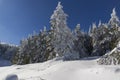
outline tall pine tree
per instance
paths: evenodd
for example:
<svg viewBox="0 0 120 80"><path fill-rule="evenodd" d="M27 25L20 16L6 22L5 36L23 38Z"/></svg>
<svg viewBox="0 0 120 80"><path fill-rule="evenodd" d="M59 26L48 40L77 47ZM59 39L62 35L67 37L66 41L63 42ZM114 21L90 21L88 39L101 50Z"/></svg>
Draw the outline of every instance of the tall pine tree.
<svg viewBox="0 0 120 80"><path fill-rule="evenodd" d="M67 23L67 14L65 14L62 8L63 8L63 7L60 2L59 2L56 8L56 9L52 15L50 19L51 26L53 30L53 39L52 43L54 47L54 51L56 52L56 56L62 57L66 60L77 59L80 57L78 56L79 54L73 50L73 45L74 45L73 41L74 37L72 34L71 30L68 28Z"/></svg>

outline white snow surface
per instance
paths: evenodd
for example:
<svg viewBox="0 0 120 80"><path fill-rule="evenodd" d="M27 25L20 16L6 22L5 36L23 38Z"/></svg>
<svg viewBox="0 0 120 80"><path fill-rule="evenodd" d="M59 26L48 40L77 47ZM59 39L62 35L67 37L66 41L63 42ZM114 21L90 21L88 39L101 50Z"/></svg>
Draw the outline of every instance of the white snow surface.
<svg viewBox="0 0 120 80"><path fill-rule="evenodd" d="M5 80L8 75L12 75L13 74L17 76L18 78L18 80L120 80L120 65L117 66L113 65L98 65L97 62L98 59L88 58L84 59L75 61L65 61L53 59L43 63L39 63L23 65L15 65L4 67L0 67L0 80Z"/></svg>

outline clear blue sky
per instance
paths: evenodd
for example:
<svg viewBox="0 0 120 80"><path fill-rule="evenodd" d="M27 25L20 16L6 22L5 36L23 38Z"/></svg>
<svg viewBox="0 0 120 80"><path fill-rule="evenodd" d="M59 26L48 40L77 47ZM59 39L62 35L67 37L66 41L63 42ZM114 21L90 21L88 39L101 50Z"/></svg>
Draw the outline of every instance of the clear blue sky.
<svg viewBox="0 0 120 80"><path fill-rule="evenodd" d="M120 0L0 0L0 41L3 41L8 43L19 44L19 41L23 38L27 37L29 33L30 34L33 33L34 30L38 32L41 29L43 29L43 26L47 26L48 29L50 27L49 20L49 19L57 5L58 1L61 1L63 6L64 6L64 11L69 15L68 20L68 26L72 29L76 26L77 22L81 24L81 28L87 31L90 25L94 22L98 23L99 20L103 21L101 22L106 22L109 20L112 9L115 7L117 12L117 14L120 18Z"/></svg>

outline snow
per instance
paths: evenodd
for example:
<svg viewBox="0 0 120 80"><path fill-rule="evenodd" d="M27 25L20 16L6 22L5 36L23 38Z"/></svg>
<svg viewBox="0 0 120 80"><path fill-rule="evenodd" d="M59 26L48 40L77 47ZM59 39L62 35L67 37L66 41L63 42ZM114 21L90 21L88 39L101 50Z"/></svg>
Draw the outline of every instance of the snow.
<svg viewBox="0 0 120 80"><path fill-rule="evenodd" d="M110 24L113 26L113 24L119 25L120 23L120 21L117 15L116 16L116 11L114 7L113 10L111 14L111 17L109 23Z"/></svg>
<svg viewBox="0 0 120 80"><path fill-rule="evenodd" d="M65 61L53 59L43 63L39 63L24 65L14 65L7 67L0 67L0 76L1 80L5 80L9 75L13 75L13 74L17 76L19 80L119 80L120 78L120 66L118 65L119 66L109 65L110 66L104 65L98 65L97 62L98 59L87 58L87 59L72 61Z"/></svg>
<svg viewBox="0 0 120 80"><path fill-rule="evenodd" d="M5 80L18 80L18 79L17 75L11 74L13 75L8 75Z"/></svg>
<svg viewBox="0 0 120 80"><path fill-rule="evenodd" d="M114 7L111 15L111 20L114 18L117 20L115 21L119 21L118 17L116 15L116 11Z"/></svg>
<svg viewBox="0 0 120 80"><path fill-rule="evenodd" d="M54 48L53 52L54 51L56 55L61 56L59 57L63 56L65 60L70 60L79 59L79 52L74 50L73 48L74 44L74 36L71 31L69 27L67 25L67 14L64 12L63 7L60 2L59 2L50 19L51 27L53 27L52 30L51 34L52 33L51 45L52 44Z"/></svg>

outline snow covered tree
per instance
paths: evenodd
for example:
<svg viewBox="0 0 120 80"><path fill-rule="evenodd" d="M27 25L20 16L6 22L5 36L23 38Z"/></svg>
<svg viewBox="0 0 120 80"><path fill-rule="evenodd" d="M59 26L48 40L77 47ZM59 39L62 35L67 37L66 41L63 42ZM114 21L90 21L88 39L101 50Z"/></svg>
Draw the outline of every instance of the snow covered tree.
<svg viewBox="0 0 120 80"><path fill-rule="evenodd" d="M92 32L90 36L92 37L93 41L93 51L92 55L99 56L101 56L112 50L116 45L119 40L120 35L120 31L117 29L119 29L119 25L120 23L119 19L116 15L116 12L114 7L112 14L111 13L111 18L108 23L104 23L106 24L100 22L97 28L95 26L95 30L93 27L93 30L90 32Z"/></svg>
<svg viewBox="0 0 120 80"><path fill-rule="evenodd" d="M79 58L78 53L74 51L72 47L73 47L74 43L73 42L74 36L73 36L71 31L68 27L67 24L66 20L67 22L67 14L65 14L62 8L63 8L63 7L59 1L57 8L56 6L56 9L52 15L50 19L51 26L53 30L53 39L52 43L54 47L54 51L56 52L56 56L62 57L66 60L77 59Z"/></svg>
<svg viewBox="0 0 120 80"><path fill-rule="evenodd" d="M103 55L107 52L104 52L107 50L104 50L104 45L108 43L104 43L106 40L107 34L106 34L108 31L108 27L107 29L105 24L100 24L102 25L98 25L100 26L94 29L96 30L92 31L92 36L91 34L92 39L93 49L92 55L99 56ZM97 25L92 25L95 26Z"/></svg>
<svg viewBox="0 0 120 80"><path fill-rule="evenodd" d="M51 53L53 49L51 45L51 39L49 35L49 31L46 31L46 27L44 27L44 30L38 34L34 34L29 36L27 39L21 40L21 41L20 45L19 50L14 59L13 58L13 63L22 64L34 63L47 61L47 60L52 58L53 56L50 58L49 56Z"/></svg>
<svg viewBox="0 0 120 80"><path fill-rule="evenodd" d="M106 45L108 45L107 48L109 48L109 52L108 52L99 59L98 62L100 64L111 65L112 64L117 65L115 64L120 64L120 54L119 56L120 52L119 47L120 42L119 44L120 38L120 31L118 29L120 26L117 25L119 25L119 21L117 16L115 20L115 12L116 14L115 10L114 8L112 15L112 17L114 13L114 17L109 20L112 21L108 23L108 27L109 25L108 30L109 31L106 31L107 36L106 34L105 39L107 39L108 44L107 42ZM102 46L106 47L105 45ZM106 41L103 42L105 43ZM117 44L117 48L116 46Z"/></svg>
<svg viewBox="0 0 120 80"><path fill-rule="evenodd" d="M116 14L115 8L114 7L111 15L111 18L108 23L110 27L116 27L120 26L120 21L117 15Z"/></svg>
<svg viewBox="0 0 120 80"><path fill-rule="evenodd" d="M110 64L115 65L116 65L120 64L120 42L118 42L117 46L112 50L103 56L97 61L99 63L97 64L108 65L112 65Z"/></svg>
<svg viewBox="0 0 120 80"><path fill-rule="evenodd" d="M119 31L120 26L120 22L119 18L116 14L115 8L113 8L113 9L110 20L109 20L108 24L109 28L109 32L111 33L111 41L112 39L111 43L112 49L115 47L119 40L120 36L120 29Z"/></svg>
<svg viewBox="0 0 120 80"><path fill-rule="evenodd" d="M89 37L90 35L92 37L92 41L93 45L97 43L95 43L97 37L96 33L97 31L97 27L95 23L93 23L91 27L89 29Z"/></svg>
<svg viewBox="0 0 120 80"><path fill-rule="evenodd" d="M97 27L95 23L94 24L93 22L92 27L89 28L89 35L92 36L93 36L96 31Z"/></svg>
<svg viewBox="0 0 120 80"><path fill-rule="evenodd" d="M75 38L74 43L74 49L79 52L79 58L86 57L87 57L91 54L92 48L92 46L91 41L92 43L90 36L86 33L81 31L80 27L80 23L79 25L78 23L74 31Z"/></svg>
<svg viewBox="0 0 120 80"><path fill-rule="evenodd" d="M102 25L101 20L99 20L98 27L100 27Z"/></svg>
<svg viewBox="0 0 120 80"><path fill-rule="evenodd" d="M18 61L14 63L23 64L40 62L43 62L56 57L61 57L65 60L74 60L79 59L83 57L94 56L102 56L107 53L111 51L117 44L119 40L120 42L120 23L119 19L116 15L116 13L115 8L114 8L110 19L108 23L101 23L101 20L97 26L94 22L92 25L89 29L89 33L84 33L86 32L81 31L80 24L77 24L75 30L71 31L67 25L67 17L68 15L63 11L63 7L60 2L59 2L51 17L50 18L51 29L49 30L45 29L47 28L45 26L43 31L42 29L38 35L35 31L33 35L31 35L26 39L22 40L20 46L19 45L19 50L14 59L13 62L16 61ZM11 49L10 50L11 52Z"/></svg>
<svg viewBox="0 0 120 80"><path fill-rule="evenodd" d="M78 34L82 34L81 33L80 29L81 30L80 28L80 24L76 24L78 25L76 26L74 32L76 37L80 35Z"/></svg>

